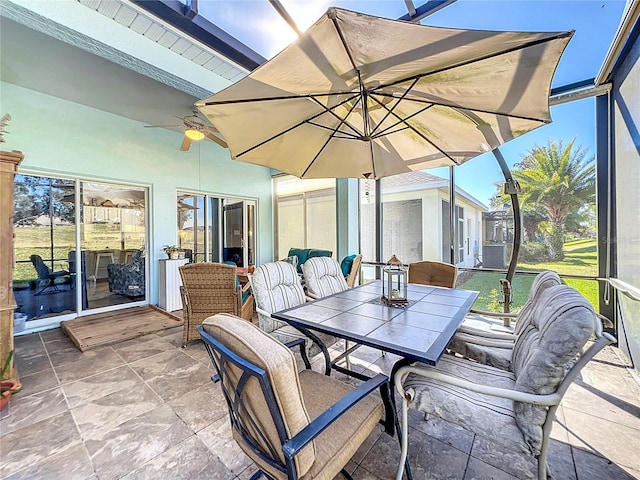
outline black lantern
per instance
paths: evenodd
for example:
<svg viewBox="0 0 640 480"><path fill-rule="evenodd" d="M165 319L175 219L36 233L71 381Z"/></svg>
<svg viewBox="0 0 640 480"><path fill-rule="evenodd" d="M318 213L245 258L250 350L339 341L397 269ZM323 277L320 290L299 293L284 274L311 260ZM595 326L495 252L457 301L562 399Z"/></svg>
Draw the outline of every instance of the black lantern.
<svg viewBox="0 0 640 480"><path fill-rule="evenodd" d="M407 279L408 281L407 269L394 254L383 268L382 289L382 295L381 300L388 305L392 306L394 305L403 306L408 304L407 295Z"/></svg>

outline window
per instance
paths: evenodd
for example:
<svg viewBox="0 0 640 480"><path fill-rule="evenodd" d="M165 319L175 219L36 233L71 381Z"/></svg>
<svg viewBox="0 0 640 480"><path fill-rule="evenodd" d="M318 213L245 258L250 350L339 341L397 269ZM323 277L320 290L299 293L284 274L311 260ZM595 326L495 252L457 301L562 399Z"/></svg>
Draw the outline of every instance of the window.
<svg viewBox="0 0 640 480"><path fill-rule="evenodd" d="M275 232L276 256L279 260L286 257L290 248L312 248L329 250L336 253L336 194L335 179L324 179L302 180L292 176L279 176L274 179L276 200L275 204L276 226Z"/></svg>

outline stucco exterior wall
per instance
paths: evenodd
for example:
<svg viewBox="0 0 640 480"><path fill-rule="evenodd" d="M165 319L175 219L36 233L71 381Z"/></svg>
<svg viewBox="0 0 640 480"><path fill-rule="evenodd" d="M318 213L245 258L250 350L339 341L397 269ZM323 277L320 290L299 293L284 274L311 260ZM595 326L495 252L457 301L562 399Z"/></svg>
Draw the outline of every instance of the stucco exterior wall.
<svg viewBox="0 0 640 480"><path fill-rule="evenodd" d="M261 263L273 260L273 216L271 171L266 168L231 160L228 151L207 140L194 143L188 152L179 151L183 133L160 128L147 130L142 123L3 82L0 86L3 113L9 113L12 117L2 149L23 151L25 158L18 172L131 184L149 188L148 223L150 262L150 303L155 304L158 300L158 260L165 257L161 245L176 243L177 222L176 213L176 200L177 190L253 199L257 200L258 237L256 259Z"/></svg>

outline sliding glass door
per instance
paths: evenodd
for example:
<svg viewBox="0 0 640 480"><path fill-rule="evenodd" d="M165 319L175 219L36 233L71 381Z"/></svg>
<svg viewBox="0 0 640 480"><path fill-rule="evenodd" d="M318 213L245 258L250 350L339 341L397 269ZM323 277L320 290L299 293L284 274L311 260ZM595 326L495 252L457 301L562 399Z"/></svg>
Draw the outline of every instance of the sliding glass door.
<svg viewBox="0 0 640 480"><path fill-rule="evenodd" d="M178 193L178 247L192 252L192 262L207 261L220 262L227 261L232 261L241 267L255 264L256 246L256 201L236 198Z"/></svg>
<svg viewBox="0 0 640 480"><path fill-rule="evenodd" d="M41 176L17 175L15 179L14 242L16 264L13 280L13 288L17 306L17 312L26 316L28 328L42 327L60 319L72 318L86 311L146 300L146 275L144 252L146 232L145 188Z"/></svg>

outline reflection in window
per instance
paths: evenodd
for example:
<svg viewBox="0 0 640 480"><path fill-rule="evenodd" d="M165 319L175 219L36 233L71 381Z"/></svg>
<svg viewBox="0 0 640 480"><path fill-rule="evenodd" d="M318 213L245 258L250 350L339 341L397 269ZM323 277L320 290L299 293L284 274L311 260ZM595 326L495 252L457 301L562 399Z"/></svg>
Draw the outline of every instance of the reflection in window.
<svg viewBox="0 0 640 480"><path fill-rule="evenodd" d="M37 176L17 175L15 179L14 250L16 265L14 272L14 295L18 306L17 313L25 314L28 321L65 314L72 314L92 309L145 300L146 284L143 251L146 237L145 188ZM127 268L136 270L136 275L124 275ZM76 228L76 216L80 219L79 233Z"/></svg>

